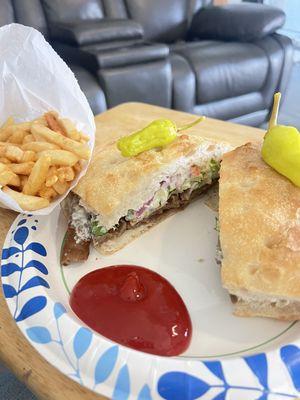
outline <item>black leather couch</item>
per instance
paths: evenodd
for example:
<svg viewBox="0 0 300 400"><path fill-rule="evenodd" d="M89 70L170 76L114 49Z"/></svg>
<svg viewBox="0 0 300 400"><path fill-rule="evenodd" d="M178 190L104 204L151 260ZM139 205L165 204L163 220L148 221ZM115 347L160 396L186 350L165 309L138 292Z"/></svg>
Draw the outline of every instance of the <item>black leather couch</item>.
<svg viewBox="0 0 300 400"><path fill-rule="evenodd" d="M39 0L0 0L0 27L4 25L16 22L36 28L43 33L47 40L51 42L49 35L47 20L42 6ZM95 114L103 112L107 109L105 95L98 81L97 77L92 75L89 71L78 63L73 64L69 64L77 79L81 88L85 94L94 113Z"/></svg>
<svg viewBox="0 0 300 400"><path fill-rule="evenodd" d="M214 8L209 0L0 0L0 26L13 20L37 28L45 35L62 57L66 60L77 75L95 113L126 101L142 101L176 109L257 126L265 121L270 111L273 93L278 90L284 94L292 62L292 45L290 39L275 32L284 24L284 13L278 9L258 4L246 3Z"/></svg>

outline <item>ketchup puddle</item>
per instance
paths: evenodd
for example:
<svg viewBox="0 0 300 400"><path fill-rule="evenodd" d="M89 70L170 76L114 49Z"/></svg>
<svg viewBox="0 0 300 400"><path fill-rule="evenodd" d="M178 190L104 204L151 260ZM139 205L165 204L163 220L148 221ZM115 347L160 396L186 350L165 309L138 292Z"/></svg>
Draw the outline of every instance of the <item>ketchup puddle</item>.
<svg viewBox="0 0 300 400"><path fill-rule="evenodd" d="M70 305L75 314L87 325L102 335L122 345L148 353L164 356L177 356L187 349L191 340L192 328L191 320L184 302L173 286L164 278L155 272L146 268L132 265L116 265L95 270L81 278L72 291L70 299Z"/></svg>

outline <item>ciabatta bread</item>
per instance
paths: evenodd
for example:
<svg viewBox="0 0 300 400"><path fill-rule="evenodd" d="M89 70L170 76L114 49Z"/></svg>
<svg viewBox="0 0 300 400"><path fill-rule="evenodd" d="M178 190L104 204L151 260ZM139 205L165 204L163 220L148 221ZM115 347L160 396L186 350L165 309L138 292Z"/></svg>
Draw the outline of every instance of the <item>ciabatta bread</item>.
<svg viewBox="0 0 300 400"><path fill-rule="evenodd" d="M163 149L146 151L135 157L123 157L117 147L115 142L102 147L96 147L90 164L86 174L73 190L80 198L81 202L86 209L99 216L99 225L103 226L108 230L115 226L121 218L125 216L130 209L137 210L159 190L161 182L176 173L179 168L188 171L193 164L201 165L205 168L211 159L220 160L224 152L230 151L231 145L205 140L197 136L181 135L172 143Z"/></svg>
<svg viewBox="0 0 300 400"><path fill-rule="evenodd" d="M224 155L220 170L219 193L220 200L219 207L220 240L223 256L221 272L223 285L232 295L236 296L235 313L240 316L264 316L287 320L300 319L300 189L270 167L261 159L261 149L259 145L247 144Z"/></svg>

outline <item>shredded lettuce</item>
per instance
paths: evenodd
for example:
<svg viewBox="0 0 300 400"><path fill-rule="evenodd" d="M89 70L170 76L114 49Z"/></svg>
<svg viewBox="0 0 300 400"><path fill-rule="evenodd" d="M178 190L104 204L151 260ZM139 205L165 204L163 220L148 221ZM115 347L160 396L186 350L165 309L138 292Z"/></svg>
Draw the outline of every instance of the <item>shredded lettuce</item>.
<svg viewBox="0 0 300 400"><path fill-rule="evenodd" d="M133 209L129 209L125 218L127 221L130 221L134 219L135 211Z"/></svg>
<svg viewBox="0 0 300 400"><path fill-rule="evenodd" d="M97 221L95 220L91 222L91 231L94 236L102 236L106 234L107 233L107 229L103 226L99 226Z"/></svg>
<svg viewBox="0 0 300 400"><path fill-rule="evenodd" d="M217 217L215 217L215 228L214 228L219 234L220 232L219 218Z"/></svg>
<svg viewBox="0 0 300 400"><path fill-rule="evenodd" d="M219 171L220 167L220 162L216 161L217 160L212 159L210 162L209 166L212 173L212 177L214 178L218 176Z"/></svg>

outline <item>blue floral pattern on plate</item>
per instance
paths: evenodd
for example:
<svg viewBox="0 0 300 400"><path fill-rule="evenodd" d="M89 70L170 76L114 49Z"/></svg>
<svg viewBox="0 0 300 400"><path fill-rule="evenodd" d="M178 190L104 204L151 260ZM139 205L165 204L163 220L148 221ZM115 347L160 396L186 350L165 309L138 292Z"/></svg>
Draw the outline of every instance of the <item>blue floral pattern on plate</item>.
<svg viewBox="0 0 300 400"><path fill-rule="evenodd" d="M8 235L2 254L1 272L3 285L3 291L12 315L22 331L44 357L67 375L81 384L114 400L136 399L141 400L163 399L170 400L194 400L198 399L215 400L272 400L295 399L300 396L300 352L299 343L287 344L274 351L230 359L207 361L191 359L165 358L148 355L116 345L81 324L68 309L67 304L63 304L51 295L51 282L47 264L48 247L46 238L41 235L39 224L43 218L33 220L31 215L17 217Z"/></svg>
<svg viewBox="0 0 300 400"><path fill-rule="evenodd" d="M29 235L29 227L23 226L27 221L27 219L23 218L18 222L17 227L13 234L13 238L15 245L7 248L3 248L2 253L2 258L1 273L2 277L8 277L12 274L17 272L19 276L17 288L10 284L3 283L3 291L6 298L15 298L15 309L13 315L17 323L24 320L44 309L47 303L47 296L37 296L29 298L27 302L23 306L21 310L19 310L19 298L22 294L24 292L31 288L38 286L49 288L49 285L45 279L39 275L34 275L24 283L22 279L24 271L29 268L34 269L40 273L48 276L48 271L45 265L40 261L36 260L33 258L25 264L24 257L26 253L31 252L36 254L42 257L46 257L47 253L46 249L42 244L35 242L26 243ZM10 260L15 258L15 262L9 262L5 263L6 260ZM21 259L21 262L16 262L19 255ZM37 227L33 226L32 229Z"/></svg>

